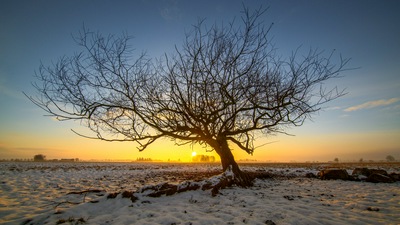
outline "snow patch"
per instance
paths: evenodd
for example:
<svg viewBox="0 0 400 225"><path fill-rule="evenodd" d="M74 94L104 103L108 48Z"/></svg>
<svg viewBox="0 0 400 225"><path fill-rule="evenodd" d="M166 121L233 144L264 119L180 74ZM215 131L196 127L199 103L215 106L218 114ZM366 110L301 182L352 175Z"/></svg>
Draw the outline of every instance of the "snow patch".
<svg viewBox="0 0 400 225"><path fill-rule="evenodd" d="M156 198L149 197L142 194L133 202L120 194L113 198L107 198L108 194L127 190L138 193L141 188L179 182L178 189L191 187L205 181L183 181L198 174L212 174L221 166L197 164L190 165L182 164L176 165L172 164L74 163L67 164L55 163L0 163L0 224L55 224L62 221L85 221L84 224L255 224L369 224L399 224L400 200L400 182L374 184L374 183L333 180L328 181L306 178L307 173L316 174L321 167L317 165L310 167L279 166L266 164L241 166L242 170L251 171L265 171L280 175L284 178L276 179L256 180L253 187L247 188L232 187L221 190L219 194L212 198L209 190L205 191L199 189ZM234 175L229 171L222 174L213 176L208 180L216 185L222 178ZM85 192L85 190L105 190L100 192ZM399 171L398 167L391 170ZM67 194L73 192L77 194Z"/></svg>

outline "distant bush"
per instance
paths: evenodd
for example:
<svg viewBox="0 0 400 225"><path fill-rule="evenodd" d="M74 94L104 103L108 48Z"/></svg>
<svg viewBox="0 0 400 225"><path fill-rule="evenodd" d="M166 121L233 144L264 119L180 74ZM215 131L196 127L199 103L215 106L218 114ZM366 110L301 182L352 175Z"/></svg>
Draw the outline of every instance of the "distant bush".
<svg viewBox="0 0 400 225"><path fill-rule="evenodd" d="M334 162L338 163L339 162L339 158L336 158L335 157Z"/></svg>
<svg viewBox="0 0 400 225"><path fill-rule="evenodd" d="M387 161L390 162L394 162L395 160L395 159L392 155L388 155L386 158Z"/></svg>
<svg viewBox="0 0 400 225"><path fill-rule="evenodd" d="M42 154L39 154L34 156L34 161L45 161L46 160L46 156Z"/></svg>

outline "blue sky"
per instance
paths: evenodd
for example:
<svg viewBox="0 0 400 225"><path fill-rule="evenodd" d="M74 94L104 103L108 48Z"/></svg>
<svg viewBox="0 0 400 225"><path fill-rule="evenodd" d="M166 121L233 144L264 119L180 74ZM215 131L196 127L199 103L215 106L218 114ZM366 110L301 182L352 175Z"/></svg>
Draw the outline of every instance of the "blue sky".
<svg viewBox="0 0 400 225"><path fill-rule="evenodd" d="M147 152L138 153L133 144L104 143L75 137L69 129L79 126L72 122L62 123L43 116L43 112L25 98L22 93L35 94L31 84L41 62L48 65L65 55L80 51L71 37L85 25L89 29L106 34L119 34L126 32L134 37L131 43L138 54L144 50L152 57L160 57L164 53L171 53L175 45L180 46L185 34L198 19L206 18L207 23L229 22L234 17L239 18L243 2L234 0L192 1L175 0L131 1L13 1L5 0L0 3L0 158L32 158L34 154L42 152L50 158L73 157L88 159L154 157L163 145L156 145ZM252 10L262 5L270 8L262 18L265 23L274 23L271 33L272 39L282 57L288 57L292 51L301 46L306 52L311 46L328 52L334 51L346 58L351 58L349 67L358 69L342 72L343 78L334 80L326 85L346 88L348 95L327 104L326 108L301 127L287 130L295 137L279 135L268 139L260 138L259 143L277 141L255 151L254 156L247 156L239 151L234 151L236 158L255 158L259 160L291 161L296 160L331 160L335 157L345 160L370 159L383 159L390 154L400 160L400 12L400 1L253 1L244 2ZM183 150L172 145L168 146L172 159L177 159Z"/></svg>

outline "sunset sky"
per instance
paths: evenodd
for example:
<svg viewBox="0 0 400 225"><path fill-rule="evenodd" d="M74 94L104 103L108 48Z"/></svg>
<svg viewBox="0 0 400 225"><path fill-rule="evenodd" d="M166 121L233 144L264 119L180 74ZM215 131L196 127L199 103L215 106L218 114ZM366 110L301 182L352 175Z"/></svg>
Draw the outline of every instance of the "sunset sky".
<svg viewBox="0 0 400 225"><path fill-rule="evenodd" d="M192 153L212 155L199 146L175 146L173 142L167 139L157 142L142 153L137 151L135 143L112 143L85 139L72 134L71 129L79 127L79 122L57 122L49 117L25 97L22 92L32 95L36 93L31 84L41 62L47 66L63 55L69 56L80 50L71 37L83 27L106 34L119 34L125 32L135 37L131 43L138 54L146 50L149 56L156 58L173 51L175 45L180 46L184 40L185 34L198 19L206 18L208 24L232 21L233 17L239 18L242 7L242 0L225 0L189 1L185 0L97 1L92 0L42 1L2 0L0 4L0 159L31 158L36 154L45 154L48 159L63 158L126 160L134 160L139 157L167 160L190 161ZM285 58L300 45L303 49L316 48L330 52L334 50L345 58L351 58L349 68L357 68L342 73L343 78L332 80L327 85L346 89L347 95L330 103L303 126L286 130L294 136L280 135L257 139L257 145L264 145L256 149L253 156L237 149L233 150L236 159L247 159L261 161L328 161L338 157L340 161L353 160L384 160L388 154L400 159L400 1L339 0L329 1L312 0L272 1L243 1L251 10L261 6L270 7L262 18L266 24L275 23L270 34L280 55Z"/></svg>

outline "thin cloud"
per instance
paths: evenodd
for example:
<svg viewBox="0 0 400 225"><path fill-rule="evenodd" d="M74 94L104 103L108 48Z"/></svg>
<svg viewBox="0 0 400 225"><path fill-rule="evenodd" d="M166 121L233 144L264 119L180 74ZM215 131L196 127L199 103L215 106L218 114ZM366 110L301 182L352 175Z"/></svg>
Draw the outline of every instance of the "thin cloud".
<svg viewBox="0 0 400 225"><path fill-rule="evenodd" d="M365 109L375 108L377 107L390 105L399 101L400 101L400 98L393 98L389 99L384 99L372 101L369 101L362 104L346 108L344 111L346 112L350 112Z"/></svg>

